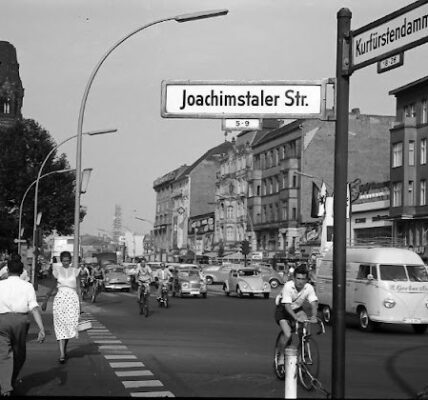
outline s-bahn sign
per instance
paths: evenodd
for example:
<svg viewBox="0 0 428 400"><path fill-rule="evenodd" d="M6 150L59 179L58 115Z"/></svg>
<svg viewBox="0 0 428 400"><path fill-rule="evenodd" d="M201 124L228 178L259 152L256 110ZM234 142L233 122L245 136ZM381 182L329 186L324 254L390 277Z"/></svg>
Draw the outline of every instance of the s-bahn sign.
<svg viewBox="0 0 428 400"><path fill-rule="evenodd" d="M363 27L351 32L351 69L355 70L381 60L405 50L415 47L428 41L428 0L420 0L398 10Z"/></svg>
<svg viewBox="0 0 428 400"><path fill-rule="evenodd" d="M162 81L162 98L161 115L165 118L301 118L314 118L323 119L326 112L326 86L329 79L314 81L178 81L174 80L168 81Z"/></svg>

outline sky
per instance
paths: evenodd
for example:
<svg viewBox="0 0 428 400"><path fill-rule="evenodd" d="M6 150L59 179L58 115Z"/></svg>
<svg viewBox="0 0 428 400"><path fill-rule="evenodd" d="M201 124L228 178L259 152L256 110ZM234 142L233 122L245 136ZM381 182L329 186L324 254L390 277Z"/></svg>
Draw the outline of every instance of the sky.
<svg viewBox="0 0 428 400"><path fill-rule="evenodd" d="M413 2L402 0L118 0L2 0L0 18L0 40L8 41L16 48L21 78L25 92L22 111L24 118L34 119L47 130L58 144L77 133L77 122L83 94L91 73L100 59L114 44L134 30L157 20L191 12L219 9L229 9L227 16L184 23L169 21L145 29L124 42L111 53L99 70L90 90L85 112L83 131L117 128L118 133L91 137L84 135L82 147L82 168L93 168L87 192L82 195L81 202L87 209L87 215L81 225L81 233L96 234L112 231L115 205L121 205L123 227L135 233L149 232L151 225L134 217L154 221L155 203L153 180L183 164L190 165L206 151L226 140L220 119L177 119L161 117L161 81L170 79L219 81L232 80L314 80L335 77L336 65L337 12L345 6L352 12L351 29L355 30ZM350 109L359 108L363 114L395 115L395 99L389 91L425 76L428 57L428 43L406 51L403 66L379 75L374 64L354 72L350 78ZM76 139L58 147L58 152L66 154L73 169L76 158ZM234 134L228 133L229 141Z"/></svg>

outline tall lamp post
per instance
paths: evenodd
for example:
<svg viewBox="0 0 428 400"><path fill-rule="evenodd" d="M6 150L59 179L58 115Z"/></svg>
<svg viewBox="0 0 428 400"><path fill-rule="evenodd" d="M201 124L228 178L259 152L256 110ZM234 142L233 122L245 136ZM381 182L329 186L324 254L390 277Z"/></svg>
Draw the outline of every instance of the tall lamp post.
<svg viewBox="0 0 428 400"><path fill-rule="evenodd" d="M79 187L80 183L80 178L82 154L82 134L83 122L86 104L90 89L97 73L100 68L109 55L119 46L129 38L137 33L160 23L173 20L180 23L226 15L228 12L227 9L207 11L179 15L172 17L157 20L148 24L141 26L125 36L117 42L111 47L107 51L98 62L92 71L86 85L82 99L78 118L77 137L76 160L76 187ZM80 193L77 189L75 192L75 205L74 228L74 254L78 254L79 249L80 231ZM73 267L78 267L78 261L77 257L73 257Z"/></svg>
<svg viewBox="0 0 428 400"><path fill-rule="evenodd" d="M33 226L33 232L32 247L34 252L36 245L37 223L38 191L39 183L42 173L43 169L45 165L51 156L60 146L73 139L79 136L75 135L64 140L52 148L43 161L39 169L38 174L35 185L34 211ZM78 190L76 189L81 187L82 173L81 167L76 169L76 187L75 192L78 192L80 197L80 189ZM100 130L87 132L83 133L92 136L116 132L118 129L109 129L107 130ZM34 285L35 279L35 274L36 258L33 254L32 267L32 279L31 281Z"/></svg>
<svg viewBox="0 0 428 400"><path fill-rule="evenodd" d="M22 225L22 219L23 205L27 195L30 189L36 184L37 180L36 178L27 188L26 191L25 191L20 204L19 213L18 234L18 254L21 255L21 239L22 235L21 231ZM40 175L40 179L56 173L60 173L73 172L76 170L74 169L64 169L62 170L58 170L49 172L41 176Z"/></svg>

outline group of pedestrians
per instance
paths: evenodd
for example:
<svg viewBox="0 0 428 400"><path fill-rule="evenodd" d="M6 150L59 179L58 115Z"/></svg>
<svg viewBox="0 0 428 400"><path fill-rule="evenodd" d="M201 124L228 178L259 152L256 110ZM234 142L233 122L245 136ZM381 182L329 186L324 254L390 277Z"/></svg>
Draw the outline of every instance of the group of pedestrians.
<svg viewBox="0 0 428 400"><path fill-rule="evenodd" d="M67 345L70 338L78 338L78 327L80 312L80 268L73 267L71 263L72 259L70 252L65 251L60 254L61 265L54 267L52 271L53 277L52 284L41 306L37 302L36 293L31 283L21 277L24 267L19 255L11 255L7 263L7 278L0 281L0 396L10 396L18 381L19 373L23 366L26 358L26 341L30 322L28 316L31 312L39 329L38 340L41 344L45 338L45 332L40 310L45 311L50 297L54 295L53 308L53 322L56 339L59 347L59 364L65 364L67 357Z"/></svg>

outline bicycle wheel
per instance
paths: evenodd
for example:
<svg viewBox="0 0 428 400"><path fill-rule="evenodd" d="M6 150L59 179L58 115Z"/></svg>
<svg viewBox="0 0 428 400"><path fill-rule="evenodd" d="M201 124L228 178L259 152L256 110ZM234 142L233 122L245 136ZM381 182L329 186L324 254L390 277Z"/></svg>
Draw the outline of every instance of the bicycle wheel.
<svg viewBox="0 0 428 400"><path fill-rule="evenodd" d="M314 389L313 380L314 378L318 378L320 366L320 362L319 349L317 342L311 338L306 338L303 342L299 350L298 361L298 370L299 380L301 384L306 390L310 391Z"/></svg>
<svg viewBox="0 0 428 400"><path fill-rule="evenodd" d="M149 298L146 294L144 297L143 312L144 316L147 317L148 317L149 313Z"/></svg>
<svg viewBox="0 0 428 400"><path fill-rule="evenodd" d="M97 285L95 282L92 286L91 290L92 292L91 297L91 301L93 304L96 300L97 292L98 292Z"/></svg>
<svg viewBox="0 0 428 400"><path fill-rule="evenodd" d="M285 357L284 353L285 349L285 338L282 330L278 335L275 344L274 355L274 359L273 366L276 377L281 380L285 379Z"/></svg>

